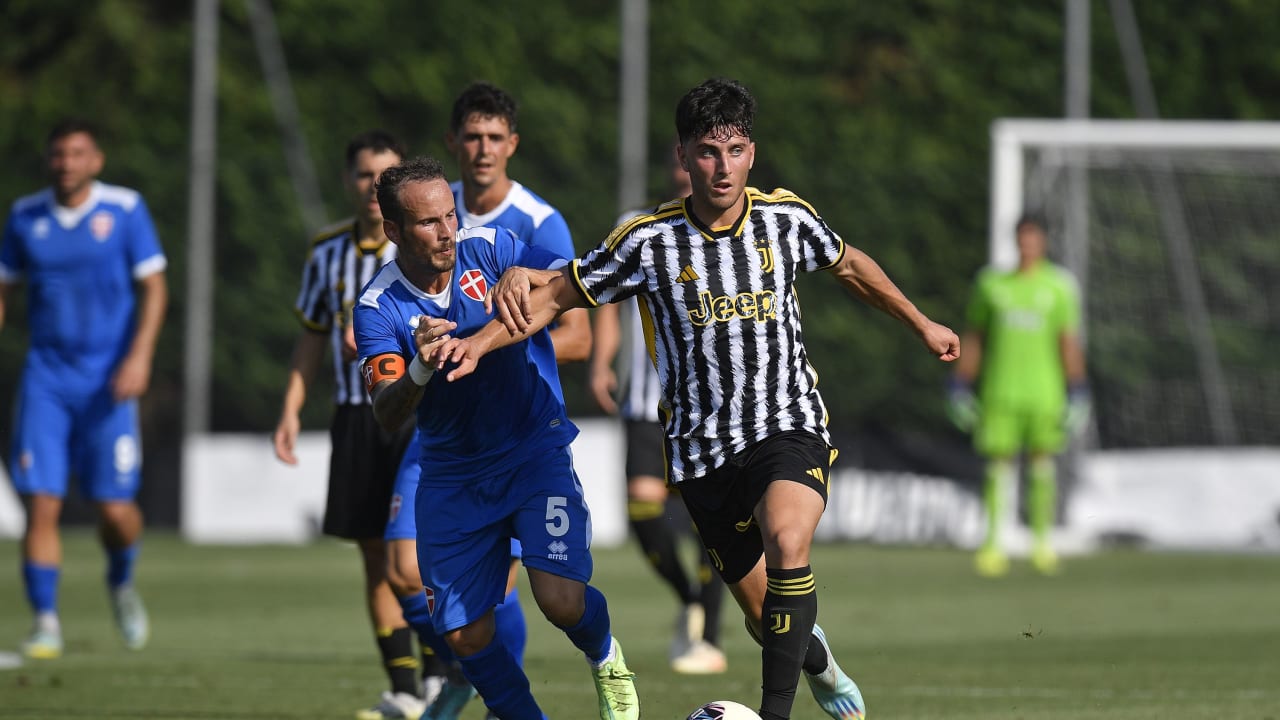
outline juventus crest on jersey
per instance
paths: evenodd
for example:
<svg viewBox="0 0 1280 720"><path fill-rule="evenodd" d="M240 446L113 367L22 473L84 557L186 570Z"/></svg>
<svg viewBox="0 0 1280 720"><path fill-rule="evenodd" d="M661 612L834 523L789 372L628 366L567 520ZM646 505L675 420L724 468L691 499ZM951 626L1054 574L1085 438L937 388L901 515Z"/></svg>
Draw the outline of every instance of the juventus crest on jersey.
<svg viewBox="0 0 1280 720"><path fill-rule="evenodd" d="M663 392L662 404L673 483L701 475L721 465L730 455L778 431L805 429L827 439L826 414L801 338L799 305L791 287L798 273L825 269L840 261L845 245L805 201L785 189L766 194L748 187L746 210L733 227L715 230L702 225L688 208L688 200L673 200L618 227L604 243L572 265L578 289L592 305L639 296L650 350L655 359Z"/></svg>

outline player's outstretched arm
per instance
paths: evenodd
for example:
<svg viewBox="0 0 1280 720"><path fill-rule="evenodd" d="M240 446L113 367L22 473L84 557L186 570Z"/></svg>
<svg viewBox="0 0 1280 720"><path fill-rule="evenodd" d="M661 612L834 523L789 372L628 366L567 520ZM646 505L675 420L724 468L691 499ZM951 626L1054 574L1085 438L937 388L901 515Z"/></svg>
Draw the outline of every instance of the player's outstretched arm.
<svg viewBox="0 0 1280 720"><path fill-rule="evenodd" d="M485 354L520 341L545 327L564 311L585 306L585 302L574 288L567 265L542 286L533 287L519 279L527 269L509 269L494 289L493 302L498 311L498 316L468 338L450 340L428 358L436 369L441 369L450 362L457 366L447 374L447 380L452 382L472 373L479 361Z"/></svg>
<svg viewBox="0 0 1280 720"><path fill-rule="evenodd" d="M846 246L843 257L832 269L840 283L858 298L888 314L914 330L928 349L942 360L950 362L960 357L960 345L958 337L952 330L927 318L901 291L888 277L881 267L869 256L853 247Z"/></svg>

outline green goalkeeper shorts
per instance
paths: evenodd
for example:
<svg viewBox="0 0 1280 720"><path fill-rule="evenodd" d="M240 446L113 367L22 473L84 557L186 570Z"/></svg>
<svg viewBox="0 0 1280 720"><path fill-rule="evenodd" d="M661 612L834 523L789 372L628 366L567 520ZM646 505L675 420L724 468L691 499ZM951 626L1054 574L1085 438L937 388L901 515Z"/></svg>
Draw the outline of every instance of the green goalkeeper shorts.
<svg viewBox="0 0 1280 720"><path fill-rule="evenodd" d="M991 407L983 409L974 437L976 450L985 457L1011 457L1023 450L1039 454L1056 454L1063 449L1066 435L1064 430L1062 409L1019 409Z"/></svg>

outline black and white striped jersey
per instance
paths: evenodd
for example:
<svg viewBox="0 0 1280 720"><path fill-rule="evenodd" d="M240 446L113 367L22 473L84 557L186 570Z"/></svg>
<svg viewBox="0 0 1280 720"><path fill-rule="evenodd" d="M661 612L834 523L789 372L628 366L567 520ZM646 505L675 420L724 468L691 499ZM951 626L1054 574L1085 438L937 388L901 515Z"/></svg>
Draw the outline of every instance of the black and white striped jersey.
<svg viewBox="0 0 1280 720"><path fill-rule="evenodd" d="M662 393L661 405L672 483L701 476L723 464L731 455L764 438L788 430L809 430L829 441L825 408L816 387L817 377L803 346L798 302L792 287L797 274L829 268L843 257L844 243L803 199L781 188L769 194L747 187L745 211L733 227L712 230L700 223L687 206L688 200L672 200L621 225L599 246L571 264L577 289L591 306L638 296L648 349L657 367Z"/></svg>
<svg viewBox="0 0 1280 720"><path fill-rule="evenodd" d="M642 319L637 299L629 299L619 304L620 337L617 358L618 394L619 415L627 420L659 423L660 417L658 411L662 396L658 375L646 342ZM648 211L629 211L618 218L617 225L622 225L634 218L648 213Z"/></svg>
<svg viewBox="0 0 1280 720"><path fill-rule="evenodd" d="M361 405L370 402L359 372L358 361L346 362L342 354L343 338L355 304L362 289L381 267L395 258L396 248L392 242L363 245L359 244L356 221L349 219L330 226L317 234L303 269L302 282L294 309L301 321L309 330L328 333L336 383L334 402L339 405Z"/></svg>

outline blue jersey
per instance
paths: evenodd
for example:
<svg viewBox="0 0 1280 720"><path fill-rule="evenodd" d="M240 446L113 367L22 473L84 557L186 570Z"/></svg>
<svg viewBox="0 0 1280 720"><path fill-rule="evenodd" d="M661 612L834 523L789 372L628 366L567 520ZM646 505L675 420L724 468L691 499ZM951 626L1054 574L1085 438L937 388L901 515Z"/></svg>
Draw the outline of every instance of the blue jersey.
<svg viewBox="0 0 1280 720"><path fill-rule="evenodd" d="M472 375L450 384L441 371L430 379L418 408L418 433L422 453L421 466L432 470L422 476L423 485L460 485L477 476L516 466L554 448L569 446L578 430L568 419L557 383L544 375L550 346L523 341L486 355ZM456 240L456 259L450 284L441 294L427 294L406 279L395 261L383 267L361 294L355 310L355 331L359 356L365 360L391 352L410 360L417 352L412 333L423 315L457 322L454 337L468 337L492 319L482 303L486 289L493 286L508 267L519 266L546 268L563 262L557 255L521 242L509 229L485 227L460 230ZM554 355L550 359L554 374Z"/></svg>
<svg viewBox="0 0 1280 720"><path fill-rule="evenodd" d="M572 260L576 255L570 231L564 218L554 207L519 183L514 181L506 197L495 209L482 215L472 214L466 209L461 181L455 181L450 186L453 192L460 228L485 226L509 228L522 241L531 246L545 249L566 260ZM552 350L551 354L538 353L539 364L546 378L553 382L557 395L563 400L552 342L549 335L540 332L531 339L535 344Z"/></svg>
<svg viewBox="0 0 1280 720"><path fill-rule="evenodd" d="M576 255L571 235L565 219L554 207L519 183L513 181L511 189L501 204L491 211L482 215L473 214L466 208L461 181L451 183L460 227L495 226L505 227L513 231L519 239L532 246L544 248L565 259L573 259Z"/></svg>
<svg viewBox="0 0 1280 720"><path fill-rule="evenodd" d="M75 209L58 206L51 189L18 199L13 205L0 242L0 281L26 281L31 345L27 370L37 373L49 373L66 384L91 390L103 386L128 350L134 334L135 297L134 281L163 270L167 264L142 195L132 189L94 182L88 200Z"/></svg>

